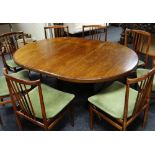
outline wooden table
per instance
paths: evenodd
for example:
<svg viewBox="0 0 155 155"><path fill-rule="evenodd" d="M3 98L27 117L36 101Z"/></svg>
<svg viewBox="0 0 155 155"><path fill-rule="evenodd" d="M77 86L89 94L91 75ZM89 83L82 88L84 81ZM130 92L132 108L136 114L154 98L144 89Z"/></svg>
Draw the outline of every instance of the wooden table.
<svg viewBox="0 0 155 155"><path fill-rule="evenodd" d="M14 55L14 59L17 64L25 68L52 76L62 80L67 81L79 83L95 83L108 81L117 79L123 76L126 76L129 72L135 68L138 62L138 57L136 53L132 50L126 47L119 44L109 42L95 41L86 39L78 38L54 38L56 39L43 40L25 45L25 46L17 50Z"/></svg>

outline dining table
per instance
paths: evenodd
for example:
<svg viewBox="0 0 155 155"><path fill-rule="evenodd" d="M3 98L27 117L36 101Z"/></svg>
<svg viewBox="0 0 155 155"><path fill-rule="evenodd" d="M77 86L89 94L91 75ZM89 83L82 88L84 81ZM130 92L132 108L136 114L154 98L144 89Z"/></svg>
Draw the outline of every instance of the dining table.
<svg viewBox="0 0 155 155"><path fill-rule="evenodd" d="M118 43L114 43L109 41L101 41L81 38L71 37L64 37L60 38L47 39L42 40L27 44L19 49L15 52L13 58L16 63L20 66L24 68L51 76L61 80L70 82L79 83L97 83L109 81L118 79L126 76L137 66L138 62L138 56L133 50Z"/></svg>

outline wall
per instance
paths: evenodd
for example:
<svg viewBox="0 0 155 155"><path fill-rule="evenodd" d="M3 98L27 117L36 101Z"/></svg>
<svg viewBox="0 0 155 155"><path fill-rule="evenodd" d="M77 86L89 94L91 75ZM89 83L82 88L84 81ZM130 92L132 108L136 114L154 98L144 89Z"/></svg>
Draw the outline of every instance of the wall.
<svg viewBox="0 0 155 155"><path fill-rule="evenodd" d="M10 28L9 24L0 24L0 34L1 34L5 33L10 32Z"/></svg>
<svg viewBox="0 0 155 155"><path fill-rule="evenodd" d="M46 23L15 23L11 24L12 26L12 30L15 31L23 31L25 33L31 34L32 38L32 39L37 40L41 40L45 38L44 33L44 26L48 26L47 25ZM10 32L10 28L8 24L4 24L0 25L0 34Z"/></svg>
<svg viewBox="0 0 155 155"><path fill-rule="evenodd" d="M96 25L101 25L105 26L106 24L106 23L64 23L65 26L66 24L69 28L69 32L72 34L73 34L77 33L82 32L82 26L85 25L93 25L98 24ZM107 23L107 27L109 24Z"/></svg>
<svg viewBox="0 0 155 155"><path fill-rule="evenodd" d="M44 26L46 26L46 23L15 23L17 24L12 24L13 30L14 31L24 31L22 32L31 34L32 38L32 39L37 40L41 40L45 38L44 33Z"/></svg>

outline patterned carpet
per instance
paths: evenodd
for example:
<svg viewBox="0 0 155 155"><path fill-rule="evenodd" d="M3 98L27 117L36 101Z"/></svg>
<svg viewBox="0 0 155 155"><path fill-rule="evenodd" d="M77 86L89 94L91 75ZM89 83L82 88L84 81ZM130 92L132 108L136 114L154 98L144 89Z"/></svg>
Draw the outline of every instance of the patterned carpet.
<svg viewBox="0 0 155 155"><path fill-rule="evenodd" d="M74 114L75 112L74 119L75 123L74 127L71 126L68 118L66 114L65 118L52 130L61 131L90 131L89 124L89 119L88 104L87 99L90 95L89 91L90 89L90 85L82 84L76 84L65 82L63 82L61 87L60 89L64 91L73 93L77 96L74 102ZM16 126L15 116L11 105L7 105L5 106L1 106L0 109L0 114L2 118L3 123L3 127L1 124L0 126L0 130L7 131L15 131L19 130L17 124ZM135 120L129 127L128 130L133 131L148 131L155 130L155 107L154 100L151 100L151 105L149 113L148 122L145 128L141 128L142 122L142 115ZM100 120L96 115L95 118L94 131L113 131L117 130L117 129L108 124L105 120ZM118 42L120 38L121 28L117 27L112 27L108 28L108 40L114 42ZM22 123L24 128L24 130L33 131L38 131L42 130L42 129L32 124L24 119L22 119ZM47 77L44 76L42 80L45 83L55 88L57 88L57 80L53 78ZM102 83L100 84L96 84L95 87L95 92L102 88L104 84ZM39 78L39 74L37 73L31 73L32 80L33 79L37 79ZM2 61L0 58L0 68L1 68L0 73L2 76L2 70L3 64L2 66ZM150 63L151 65L151 61L150 59Z"/></svg>

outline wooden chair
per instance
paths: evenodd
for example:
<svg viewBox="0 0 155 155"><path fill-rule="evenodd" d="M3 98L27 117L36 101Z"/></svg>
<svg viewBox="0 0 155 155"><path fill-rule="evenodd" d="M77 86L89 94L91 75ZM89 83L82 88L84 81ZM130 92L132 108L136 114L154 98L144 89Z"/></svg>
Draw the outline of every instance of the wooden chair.
<svg viewBox="0 0 155 155"><path fill-rule="evenodd" d="M24 46L25 44L24 33L22 32L10 32L8 33L7 33L0 35L0 41L2 45L2 49L1 54L3 63L5 68L7 68L9 71L16 72L20 70L22 69L14 62L13 57L14 52L19 48L18 45L18 39L23 39ZM9 54L9 59L6 58L7 55L7 58Z"/></svg>
<svg viewBox="0 0 155 155"><path fill-rule="evenodd" d="M146 74L150 71L150 69L144 68L137 68L136 70L136 74L138 78L145 75ZM152 91L155 92L155 76L153 79ZM155 57L152 57L152 68L155 68ZM151 96L151 98L155 98L153 97Z"/></svg>
<svg viewBox="0 0 155 155"><path fill-rule="evenodd" d="M22 129L22 126L20 121L20 117L22 117L41 127L45 130L49 130L54 127L53 126L59 122L66 112L67 111L70 113L72 126L74 124L72 108L71 104L69 104L74 97L74 95L57 90L46 85L40 83L40 80L32 81L23 80L15 78L8 74L6 69L4 69L3 73L5 75L9 90L12 102L14 106L13 107L15 112L16 118L17 123L20 129ZM28 91L27 88L28 86L32 86L34 88L30 91ZM19 91L22 92L26 92L24 93L18 93Z"/></svg>
<svg viewBox="0 0 155 155"><path fill-rule="evenodd" d="M121 130L126 130L128 126L132 123L139 114L144 111L143 127L145 126L147 119L149 107L149 101L151 92L153 77L155 73L155 68L149 72L145 75L139 78L127 79L126 85L117 81L116 81L111 85L103 90L99 93L89 98L88 99L90 103L90 128L93 128L93 117L94 113L95 113L107 121L118 129ZM138 90L133 89L130 85L137 84L138 82L139 86Z"/></svg>
<svg viewBox="0 0 155 155"><path fill-rule="evenodd" d="M83 25L82 29L83 31L82 35L84 39L85 37L86 32L88 34L90 39L96 40L100 40L103 38L101 38L103 34L105 34L104 41L107 41L107 24L106 26L96 25Z"/></svg>
<svg viewBox="0 0 155 155"><path fill-rule="evenodd" d="M7 104L12 103L10 97L10 95L7 84L5 77L6 76L0 76L0 105L4 105ZM21 79L30 80L29 76L29 72L25 70L21 70L23 71L20 71L16 73L12 73L11 76L16 77ZM2 124L1 118L0 121Z"/></svg>
<svg viewBox="0 0 155 155"><path fill-rule="evenodd" d="M69 35L69 30L68 26L58 25L53 25L55 26L50 26L44 27L45 39L47 39L49 35L49 39L50 38L64 37L68 37ZM48 34L47 36L47 29L49 33Z"/></svg>
<svg viewBox="0 0 155 155"><path fill-rule="evenodd" d="M125 40L124 45L128 47L133 49L138 55L138 56L143 55L144 55L144 61L139 60L138 67L142 66L145 67L146 67L148 60L148 56L149 48L151 40L151 34L148 32L141 30L130 29L126 29L125 32Z"/></svg>

